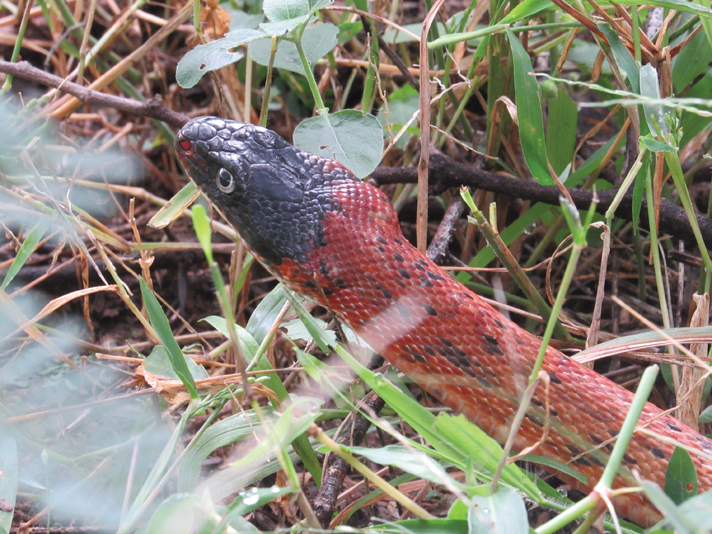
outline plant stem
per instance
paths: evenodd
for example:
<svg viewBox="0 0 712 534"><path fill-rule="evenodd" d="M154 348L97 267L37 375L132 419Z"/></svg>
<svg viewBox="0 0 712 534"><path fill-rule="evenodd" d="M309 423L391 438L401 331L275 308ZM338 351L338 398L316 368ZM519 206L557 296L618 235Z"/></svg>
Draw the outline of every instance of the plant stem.
<svg viewBox="0 0 712 534"><path fill-rule="evenodd" d="M301 33L293 41L298 51L302 64L304 70L304 74L307 80L315 102L317 114L324 115L328 113L328 109L325 105L322 99L310 64L307 58L301 43Z"/></svg>

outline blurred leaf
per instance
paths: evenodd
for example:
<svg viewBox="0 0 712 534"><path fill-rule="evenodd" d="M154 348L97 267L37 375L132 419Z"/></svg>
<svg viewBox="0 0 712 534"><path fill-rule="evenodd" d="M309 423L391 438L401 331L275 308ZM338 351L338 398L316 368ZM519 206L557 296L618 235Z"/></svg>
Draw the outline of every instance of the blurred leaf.
<svg viewBox="0 0 712 534"><path fill-rule="evenodd" d="M280 283L263 299L254 311L245 328L246 332L253 336L257 343L261 345L287 300L285 289ZM296 437L293 444L300 458L316 482L320 487L322 471L320 463L306 435ZM278 374L274 373L267 373L267 381L262 383L275 392L280 402L284 402L288 399L289 395ZM251 370L258 371L272 370L273 366L264 353Z"/></svg>
<svg viewBox="0 0 712 534"><path fill-rule="evenodd" d="M195 487L202 463L212 452L221 447L241 442L253 436L255 426L260 424L260 419L253 409L232 415L214 423L202 433L185 453L178 479L178 492L185 492L192 491ZM263 416L269 417L274 413L274 409L269 407L262 407Z"/></svg>
<svg viewBox="0 0 712 534"><path fill-rule="evenodd" d="M242 516L259 507L264 505L281 496L298 491L289 487L281 488L275 485L269 488L258 488L254 487L243 493L241 492L229 506L222 521L218 525L215 530L220 533L222 528L226 527L231 518Z"/></svg>
<svg viewBox="0 0 712 534"><path fill-rule="evenodd" d="M676 447L671 457L666 470L665 485L665 493L678 505L698 494L698 481L696 468L688 452L684 449L680 447Z"/></svg>
<svg viewBox="0 0 712 534"><path fill-rule="evenodd" d="M206 503L198 495L178 493L168 497L158 507L151 518L146 531L155 534L194 534L203 532L206 527L212 512L210 503L206 508ZM215 520L210 523L215 525Z"/></svg>
<svg viewBox="0 0 712 534"><path fill-rule="evenodd" d="M323 115L304 120L296 128L293 136L295 147L336 161L348 169L359 178L365 178L377 167L381 159L383 147L383 131L377 119L371 115L365 115L355 110L345 110L333 114Z"/></svg>
<svg viewBox="0 0 712 534"><path fill-rule="evenodd" d="M468 520L470 534L528 534L529 526L526 508L522 499L515 491L510 488L501 487L494 494L487 496L475 495L471 497Z"/></svg>
<svg viewBox="0 0 712 534"><path fill-rule="evenodd" d="M576 142L576 131L578 119L578 111L577 104L572 100L565 86L559 86L555 97L548 100L548 113L546 135L546 151L550 163L557 175L561 175L565 168L572 163Z"/></svg>
<svg viewBox="0 0 712 534"><path fill-rule="evenodd" d="M0 423L0 501L2 501L2 506L0 506L0 528L10 533L14 515L14 509L16 501L18 480L18 459L17 448L15 438L11 427Z"/></svg>
<svg viewBox="0 0 712 534"><path fill-rule="evenodd" d="M406 534L468 534L468 526L465 520L442 519L418 520L411 520L398 521L388 524L383 525L375 524L369 527L369 532L382 532L391 534L395 532Z"/></svg>
<svg viewBox="0 0 712 534"><path fill-rule="evenodd" d="M313 64L324 56L336 46L339 29L332 24L326 23L306 29L303 34L301 42L308 61ZM292 41L283 40L279 42L274 61L274 67L295 72L304 76L305 74L302 62L296 46ZM271 39L252 42L249 47L252 58L261 65L268 66L271 54L272 44Z"/></svg>
<svg viewBox="0 0 712 534"><path fill-rule="evenodd" d="M183 383L192 398L199 398L194 380L189 370L184 356L173 334L166 316L156 297L151 291L143 278L140 278L140 287L143 300L149 319L161 342L168 352L174 370L176 374Z"/></svg>
<svg viewBox="0 0 712 534"><path fill-rule="evenodd" d="M238 46L257 40L269 38L269 35L262 31L254 29L241 28L228 33L222 38L203 45L199 45L189 52L179 61L176 71L176 79L180 86L186 89L194 87L207 72L213 71L239 61L245 54Z"/></svg>
<svg viewBox="0 0 712 534"><path fill-rule="evenodd" d="M35 249L47 230L49 224L45 221L40 221L27 234L22 244L18 250L12 263L6 274L1 286L0 291L4 290L14 278L20 270Z"/></svg>
<svg viewBox="0 0 712 534"><path fill-rule="evenodd" d="M664 524L673 525L677 534L698 534L695 524L695 520L682 511L682 507L678 507L663 491L657 484L649 481L643 481L641 484L644 493L651 502L664 516ZM707 517L712 517L707 510ZM684 504L692 501L691 499Z"/></svg>
<svg viewBox="0 0 712 534"><path fill-rule="evenodd" d="M541 184L550 186L554 183L549 173L547 160L542 110L536 78L532 74L533 70L529 56L519 40L511 30L507 28L507 35L510 45L513 61L515 84L515 93L521 148L532 176Z"/></svg>
<svg viewBox="0 0 712 534"><path fill-rule="evenodd" d="M148 226L158 229L162 229L182 215L182 214L200 195L200 191L194 181L191 180L162 207L158 211L148 222Z"/></svg>

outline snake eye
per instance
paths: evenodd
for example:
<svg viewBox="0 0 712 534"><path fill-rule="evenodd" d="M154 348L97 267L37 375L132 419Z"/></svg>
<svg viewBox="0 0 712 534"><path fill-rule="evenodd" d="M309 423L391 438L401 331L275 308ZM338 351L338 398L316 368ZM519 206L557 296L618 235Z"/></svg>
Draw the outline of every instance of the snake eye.
<svg viewBox="0 0 712 534"><path fill-rule="evenodd" d="M179 146L183 151L187 152L192 148L192 144L189 140L185 139L179 141Z"/></svg>
<svg viewBox="0 0 712 534"><path fill-rule="evenodd" d="M227 193L232 193L235 189L235 182L233 176L227 169L221 168L218 172L216 182L217 186L222 192Z"/></svg>

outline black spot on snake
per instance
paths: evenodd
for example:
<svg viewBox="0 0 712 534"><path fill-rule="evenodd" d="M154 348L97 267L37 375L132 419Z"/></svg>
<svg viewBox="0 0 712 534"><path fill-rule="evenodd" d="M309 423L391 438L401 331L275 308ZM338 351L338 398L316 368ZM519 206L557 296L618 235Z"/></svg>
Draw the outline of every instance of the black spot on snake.
<svg viewBox="0 0 712 534"><path fill-rule="evenodd" d="M637 460L627 454L625 454L623 458L624 458L624 461L630 464L637 464Z"/></svg>
<svg viewBox="0 0 712 534"><path fill-rule="evenodd" d="M418 262L414 262L413 265L416 269L421 271L425 271L424 267L421 266Z"/></svg>
<svg viewBox="0 0 712 534"><path fill-rule="evenodd" d="M385 239L379 236L375 238L377 241L383 244L388 244L388 241Z"/></svg>
<svg viewBox="0 0 712 534"><path fill-rule="evenodd" d="M425 277L424 276L420 276L419 279L421 283L422 286L427 287L433 287L433 286L432 282Z"/></svg>
<svg viewBox="0 0 712 534"><path fill-rule="evenodd" d="M483 334L483 336L488 343L494 345L498 345L499 343L497 339L492 336L488 334Z"/></svg>
<svg viewBox="0 0 712 534"><path fill-rule="evenodd" d="M315 282L311 281L312 280L308 280L304 282L304 286L311 289L316 289L317 286L316 286Z"/></svg>
<svg viewBox="0 0 712 534"><path fill-rule="evenodd" d="M397 253L393 253L393 256L395 260L399 262L403 262L405 261L402 255L401 255Z"/></svg>
<svg viewBox="0 0 712 534"><path fill-rule="evenodd" d="M432 316L437 316L437 313L435 309L431 306L426 304L426 305L423 306L427 313Z"/></svg>
<svg viewBox="0 0 712 534"><path fill-rule="evenodd" d="M340 278L335 279L335 283L339 288L344 289L347 287L347 286L344 280Z"/></svg>
<svg viewBox="0 0 712 534"><path fill-rule="evenodd" d="M660 449L656 448L652 448L650 449L654 456L655 456L658 458L663 459L666 457L664 453Z"/></svg>
<svg viewBox="0 0 712 534"><path fill-rule="evenodd" d="M379 252L384 253L386 252L386 249L385 248L381 246L378 246L376 247Z"/></svg>
<svg viewBox="0 0 712 534"><path fill-rule="evenodd" d="M551 381L552 382L556 384L560 384L562 383L560 379L553 373L550 372L548 373Z"/></svg>
<svg viewBox="0 0 712 534"><path fill-rule="evenodd" d="M676 432L682 432L682 431L679 427L674 424L670 422L666 421L665 424L672 430Z"/></svg>
<svg viewBox="0 0 712 534"><path fill-rule="evenodd" d="M410 279L411 277L409 273L404 269L400 268L396 270L398 271L398 272L403 278L407 279Z"/></svg>

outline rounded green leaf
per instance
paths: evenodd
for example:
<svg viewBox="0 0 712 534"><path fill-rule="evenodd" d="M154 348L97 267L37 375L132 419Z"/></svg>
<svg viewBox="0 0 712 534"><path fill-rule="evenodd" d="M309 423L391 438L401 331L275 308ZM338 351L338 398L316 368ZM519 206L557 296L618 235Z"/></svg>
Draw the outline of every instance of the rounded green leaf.
<svg viewBox="0 0 712 534"><path fill-rule="evenodd" d="M294 133L294 143L297 148L335 160L350 170L359 178L365 178L373 171L380 162L382 153L383 141L383 131L377 119L371 115L365 115L358 111L352 110L345 110L334 114L322 115L305 120L298 125Z"/></svg>
<svg viewBox="0 0 712 534"><path fill-rule="evenodd" d="M681 504L698 493L698 485L696 468L688 452L677 446L671 457L666 470L665 487L665 492L677 505Z"/></svg>
<svg viewBox="0 0 712 534"><path fill-rule="evenodd" d="M266 33L260 30L241 28L228 33L222 38L203 45L197 46L189 52L179 61L176 72L176 80L182 88L190 88L196 85L205 73L224 67L238 61L244 56L244 52L237 48L243 44L269 37Z"/></svg>
<svg viewBox="0 0 712 534"><path fill-rule="evenodd" d="M339 30L335 25L328 24L320 24L306 30L302 36L302 45L308 61L313 64L324 56L336 46ZM289 41L284 40L279 43L274 62L274 67L289 70L305 76L301 60L295 44ZM265 66L269 64L271 52L271 40L262 40L250 43L250 53L255 62Z"/></svg>

